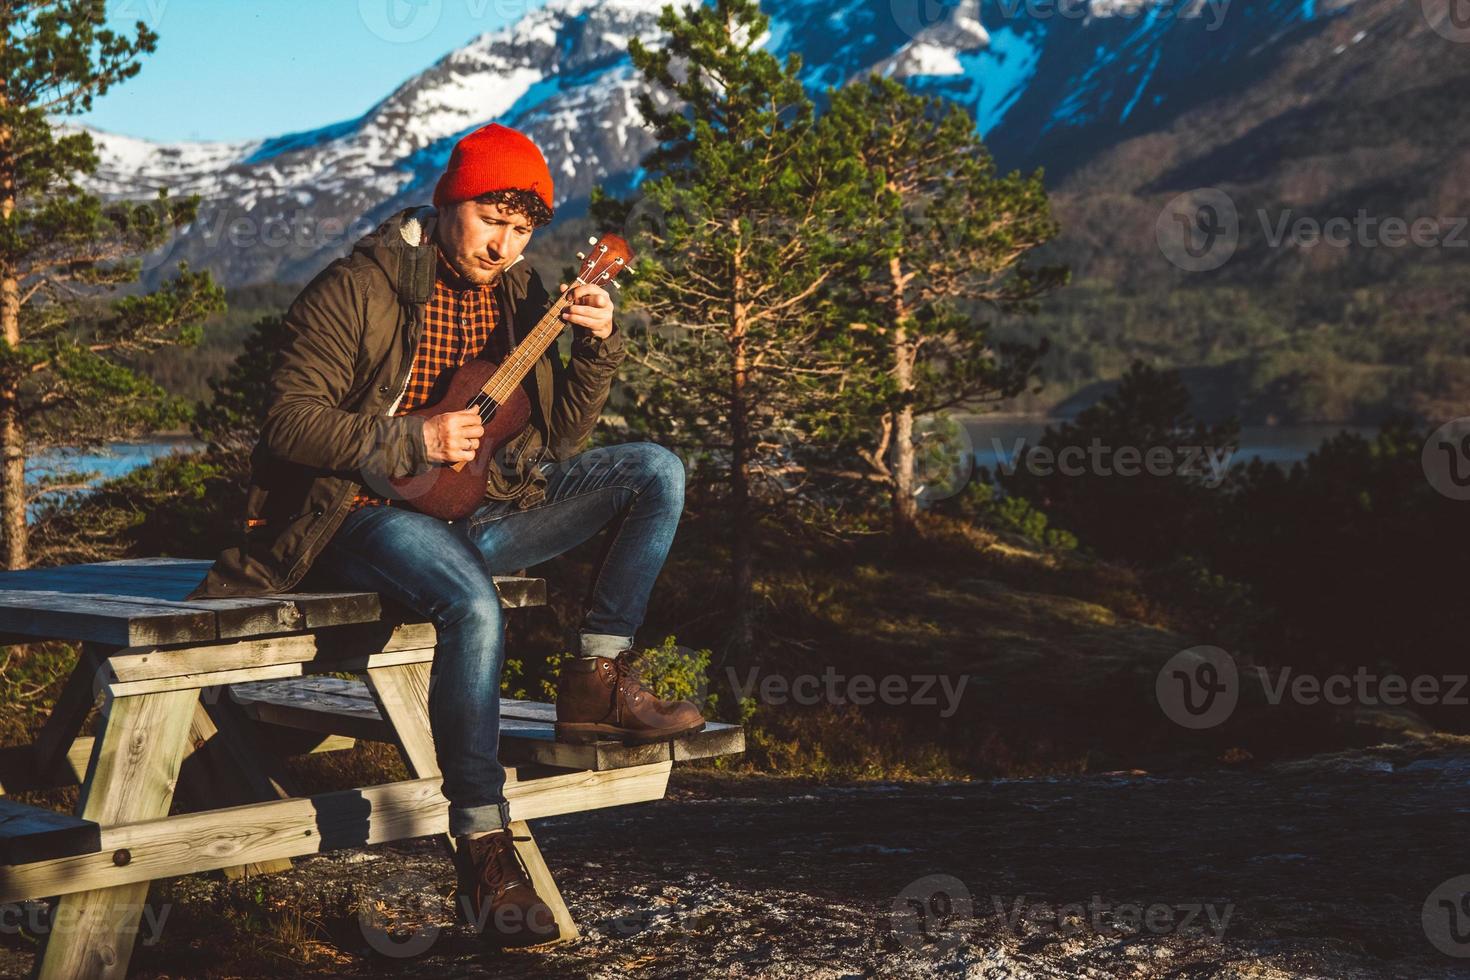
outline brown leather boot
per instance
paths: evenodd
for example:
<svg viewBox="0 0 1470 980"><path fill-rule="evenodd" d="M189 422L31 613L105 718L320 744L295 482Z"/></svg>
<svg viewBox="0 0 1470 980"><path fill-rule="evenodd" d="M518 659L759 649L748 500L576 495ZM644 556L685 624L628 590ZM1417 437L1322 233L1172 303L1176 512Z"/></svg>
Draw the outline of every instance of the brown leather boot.
<svg viewBox="0 0 1470 980"><path fill-rule="evenodd" d="M562 741L584 743L606 738L620 739L626 744L643 744L699 731L706 724L698 708L688 700L668 701L657 698L643 686L634 669L635 653L628 649L614 660L601 657L573 659L563 666L558 679L556 705L556 737Z"/></svg>
<svg viewBox="0 0 1470 980"><path fill-rule="evenodd" d="M560 932L552 912L531 886L528 873L516 850L509 830L478 837L460 837L456 839L455 862L459 885L456 897L461 918L478 931L484 944L496 948L535 946L560 939Z"/></svg>

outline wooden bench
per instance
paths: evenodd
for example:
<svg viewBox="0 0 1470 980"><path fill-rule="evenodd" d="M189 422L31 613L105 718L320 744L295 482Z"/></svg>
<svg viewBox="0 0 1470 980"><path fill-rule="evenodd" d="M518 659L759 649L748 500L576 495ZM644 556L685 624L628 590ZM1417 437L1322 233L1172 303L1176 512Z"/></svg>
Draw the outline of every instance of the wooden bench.
<svg viewBox="0 0 1470 980"><path fill-rule="evenodd" d="M124 977L150 880L200 872L261 873L288 868L291 857L434 834L452 848L428 720L427 697L435 634L432 626L382 606L376 593L302 593L243 599L181 600L204 577L208 561L149 559L0 573L0 643L64 640L80 645L78 662L33 744L0 749L0 794L80 783L80 804L72 816L0 798L0 904L59 895L52 919L70 927L45 941L36 973L43 978ZM696 735L636 747L614 742L574 745L555 742L552 704L502 701L501 750L520 854L567 939L578 933L526 822L537 818L662 798L673 762L743 752L743 732L735 726L713 724ZM307 796L297 795L281 762L284 755L345 749L361 738L395 744L411 776L407 780ZM540 579L506 577L495 580L504 607L544 605L546 588ZM96 737L78 733L101 696ZM170 816L177 788L193 809ZM325 675L355 673L361 681Z"/></svg>

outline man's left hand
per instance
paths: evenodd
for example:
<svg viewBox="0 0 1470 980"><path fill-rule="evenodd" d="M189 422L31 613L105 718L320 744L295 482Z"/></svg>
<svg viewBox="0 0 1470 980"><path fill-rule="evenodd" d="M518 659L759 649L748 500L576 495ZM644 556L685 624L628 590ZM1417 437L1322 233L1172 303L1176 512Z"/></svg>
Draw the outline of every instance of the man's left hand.
<svg viewBox="0 0 1470 980"><path fill-rule="evenodd" d="M608 338L613 331L613 303L609 294L603 287L590 284L579 284L571 292L573 304L564 309L561 315L563 321L586 328L592 335L600 339ZM560 288L563 292L567 288L563 284Z"/></svg>

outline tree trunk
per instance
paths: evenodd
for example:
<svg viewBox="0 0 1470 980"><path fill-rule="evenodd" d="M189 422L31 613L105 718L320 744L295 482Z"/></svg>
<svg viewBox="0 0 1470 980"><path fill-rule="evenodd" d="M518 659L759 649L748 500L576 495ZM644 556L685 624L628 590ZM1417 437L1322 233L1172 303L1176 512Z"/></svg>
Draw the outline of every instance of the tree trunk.
<svg viewBox="0 0 1470 980"><path fill-rule="evenodd" d="M917 529L917 501L915 487L915 456L913 438L913 410L912 406L914 351L908 336L902 267L897 255L890 258L890 273L892 286L894 375L897 386L898 405L892 415L893 462L891 483L892 531L895 536L911 535Z"/></svg>
<svg viewBox="0 0 1470 980"><path fill-rule="evenodd" d="M27 544L24 431L20 421L17 386L13 381L0 385L0 451L3 455L3 467L0 471L0 526L3 530L5 545L5 568L9 570L25 568L27 564ZM0 280L0 325L5 341L13 347L19 346L19 283L13 275L4 275ZM3 207L7 216L11 207Z"/></svg>
<svg viewBox="0 0 1470 980"><path fill-rule="evenodd" d="M748 416L748 330L747 305L743 300L743 274L738 251L735 256L732 281L731 330L732 363L730 397L731 425L731 500L733 621L731 640L732 651L738 659L749 654L753 646L754 634L752 602L755 528L750 496L748 467L749 445ZM739 236L738 222L731 232Z"/></svg>
<svg viewBox="0 0 1470 980"><path fill-rule="evenodd" d="M5 543L5 568L9 570L24 568L27 564L27 545L24 431L19 414L18 379L8 379L0 385L0 466L0 527ZM0 334L13 349L20 344L20 285L14 269L7 266L0 269ZM0 127L0 218L10 220L17 206L17 193L10 131Z"/></svg>

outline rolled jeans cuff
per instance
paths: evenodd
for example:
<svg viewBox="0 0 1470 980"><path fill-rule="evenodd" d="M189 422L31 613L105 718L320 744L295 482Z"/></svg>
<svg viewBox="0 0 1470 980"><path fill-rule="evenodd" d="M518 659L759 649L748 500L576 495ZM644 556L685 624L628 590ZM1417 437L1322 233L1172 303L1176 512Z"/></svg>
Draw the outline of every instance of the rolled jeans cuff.
<svg viewBox="0 0 1470 980"><path fill-rule="evenodd" d="M511 820L507 801L501 803L469 807L450 806L449 811L449 834L456 836L493 831L505 828Z"/></svg>
<svg viewBox="0 0 1470 980"><path fill-rule="evenodd" d="M580 633L581 657L599 657L614 658L619 654L633 647L633 637L627 637L608 634Z"/></svg>

